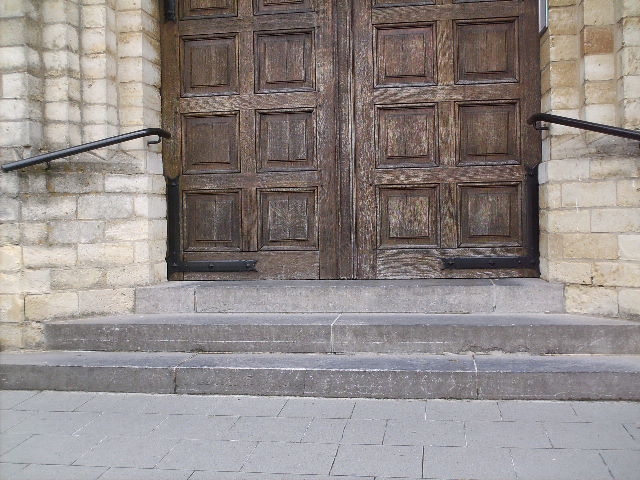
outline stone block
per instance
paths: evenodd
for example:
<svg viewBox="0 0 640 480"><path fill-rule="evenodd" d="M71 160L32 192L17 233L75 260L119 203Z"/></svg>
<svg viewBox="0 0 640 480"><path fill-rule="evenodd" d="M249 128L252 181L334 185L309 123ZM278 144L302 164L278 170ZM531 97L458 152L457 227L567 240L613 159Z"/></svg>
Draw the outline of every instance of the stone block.
<svg viewBox="0 0 640 480"><path fill-rule="evenodd" d="M0 271L7 272L14 272L19 270L22 266L22 247L18 245L4 245L0 247Z"/></svg>
<svg viewBox="0 0 640 480"><path fill-rule="evenodd" d="M582 32L583 48L584 55L605 54L609 54L614 52L614 34L612 25L600 26L596 26L586 25Z"/></svg>
<svg viewBox="0 0 640 480"><path fill-rule="evenodd" d="M78 219L107 219L126 218L132 216L134 212L132 196L113 194L81 196L78 199Z"/></svg>
<svg viewBox="0 0 640 480"><path fill-rule="evenodd" d="M589 159L572 159L559 160L551 160L545 163L546 167L546 173L549 182L561 182L574 180L581 181L589 178Z"/></svg>
<svg viewBox="0 0 640 480"><path fill-rule="evenodd" d="M132 243L106 243L102 244L82 244L78 245L78 264L91 267L100 266L109 267L115 265L126 265L134 262L134 249Z"/></svg>
<svg viewBox="0 0 640 480"><path fill-rule="evenodd" d="M581 262L553 261L556 259L551 258L548 263L547 270L548 271L547 275L550 282L558 282L575 284L590 285L592 282L592 267L591 263Z"/></svg>
<svg viewBox="0 0 640 480"><path fill-rule="evenodd" d="M611 125L615 125L617 122L617 109L616 105L604 104L593 104L584 106L584 120ZM593 132L587 132L586 135L587 139L591 142L595 139L600 139L604 135ZM614 139L612 139L605 137L609 141Z"/></svg>
<svg viewBox="0 0 640 480"><path fill-rule="evenodd" d="M85 28L106 28L108 18L107 11L108 7L101 5L85 5L82 9L81 17L82 27Z"/></svg>
<svg viewBox="0 0 640 480"><path fill-rule="evenodd" d="M32 196L24 200L22 204L22 220L29 220L34 221L42 220L46 221L58 219L74 219L76 214L76 196Z"/></svg>
<svg viewBox="0 0 640 480"><path fill-rule="evenodd" d="M640 231L640 208L611 208L607 209L595 209L591 211L591 232L609 232L613 233L617 232L621 233L626 232L636 232Z"/></svg>
<svg viewBox="0 0 640 480"><path fill-rule="evenodd" d="M584 75L586 81L602 81L616 79L615 56L611 54L598 54L596 55L588 55L584 57Z"/></svg>
<svg viewBox="0 0 640 480"><path fill-rule="evenodd" d="M593 158L590 163L590 178L595 179L619 178L640 177L640 163L637 159L620 157L607 157L605 158Z"/></svg>
<svg viewBox="0 0 640 480"><path fill-rule="evenodd" d="M62 49L73 52L77 52L79 47L78 34L77 29L70 25L66 23L57 23L45 25L42 29L42 47L53 50Z"/></svg>
<svg viewBox="0 0 640 480"><path fill-rule="evenodd" d="M550 56L548 61L555 61L573 60L579 57L579 43L576 35L555 35L550 38L549 47Z"/></svg>
<svg viewBox="0 0 640 480"><path fill-rule="evenodd" d="M49 192L56 193L94 193L104 191L104 179L103 175L96 173L71 173L66 172L62 173L55 173L47 177L47 187Z"/></svg>
<svg viewBox="0 0 640 480"><path fill-rule="evenodd" d="M0 204L0 221L4 222L17 221L20 216L20 203L18 199L5 198Z"/></svg>
<svg viewBox="0 0 640 480"><path fill-rule="evenodd" d="M79 308L81 314L114 314L132 312L134 304L135 288L122 288L116 289L110 288L106 289L81 291L79 293Z"/></svg>
<svg viewBox="0 0 640 480"><path fill-rule="evenodd" d="M0 297L0 322L11 322L16 323L24 321L24 297L19 294L6 295L2 294Z"/></svg>
<svg viewBox="0 0 640 480"><path fill-rule="evenodd" d="M550 8L549 13L549 31L551 35L576 35L578 32L578 26L576 9L571 5L569 6L559 6L555 8Z"/></svg>
<svg viewBox="0 0 640 480"><path fill-rule="evenodd" d="M564 183L562 186L562 207L603 207L616 205L616 185L612 182L580 182L578 183Z"/></svg>
<svg viewBox="0 0 640 480"><path fill-rule="evenodd" d="M618 262L599 262L595 263L593 271L594 271L593 284L603 286L616 286L640 288L640 264L620 261Z"/></svg>
<svg viewBox="0 0 640 480"><path fill-rule="evenodd" d="M74 292L58 292L40 295L27 295L25 298L25 315L28 320L42 320L61 317L78 314L78 293Z"/></svg>
<svg viewBox="0 0 640 480"><path fill-rule="evenodd" d="M61 290L68 289L90 289L104 286L104 269L96 268L75 268L73 269L52 269L51 274L51 285L53 289Z"/></svg>
<svg viewBox="0 0 640 480"><path fill-rule="evenodd" d="M7 147L11 147L27 145L31 144L29 136L29 126L26 122L14 121L0 121L0 147L6 146Z"/></svg>
<svg viewBox="0 0 640 480"><path fill-rule="evenodd" d="M579 85L580 73L580 67L576 60L566 60L564 61L552 62L550 65L550 79L552 88L564 86L567 87L576 87Z"/></svg>
<svg viewBox="0 0 640 480"><path fill-rule="evenodd" d="M554 110L561 109L571 109L580 107L581 97L580 89L572 86L573 87L561 87L553 88L550 95L550 108Z"/></svg>
<svg viewBox="0 0 640 480"><path fill-rule="evenodd" d="M50 291L51 283L51 271L44 269L40 270L25 270L15 273L0 273L0 283L3 287L3 293L8 294L35 293L44 293Z"/></svg>
<svg viewBox="0 0 640 480"><path fill-rule="evenodd" d="M11 350L18 349L22 347L22 332L23 326L19 324L13 323L0 323L0 350Z"/></svg>
<svg viewBox="0 0 640 480"><path fill-rule="evenodd" d="M83 99L86 102L90 104L108 104L108 80L104 78L100 79L93 79L84 81L82 85Z"/></svg>
<svg viewBox="0 0 640 480"><path fill-rule="evenodd" d="M4 223L0 229L0 243L7 244L20 244L20 225L16 223ZM3 210L0 206L0 212Z"/></svg>
<svg viewBox="0 0 640 480"><path fill-rule="evenodd" d="M619 303L620 315L625 318L640 319L640 289L619 289Z"/></svg>
<svg viewBox="0 0 640 480"><path fill-rule="evenodd" d="M563 254L565 258L584 259L618 259L618 236L614 234L566 234L562 235L563 245Z"/></svg>
<svg viewBox="0 0 640 480"><path fill-rule="evenodd" d="M626 235L618 235L619 255L620 259L627 260L640 260L640 234L630 234Z"/></svg>
<svg viewBox="0 0 640 480"><path fill-rule="evenodd" d="M166 217L166 199L164 196L154 195L146 195L148 196L137 195L134 202L135 208L135 215L147 218L153 218L157 219Z"/></svg>
<svg viewBox="0 0 640 480"><path fill-rule="evenodd" d="M608 288L589 286L568 285L565 290L565 303L567 312L572 313L580 313L597 315L614 316L618 315L618 295L615 288Z"/></svg>
<svg viewBox="0 0 640 480"><path fill-rule="evenodd" d="M150 283L150 268L148 264L134 264L110 269L106 273L106 283L108 286L121 287L133 287L147 285Z"/></svg>
<svg viewBox="0 0 640 480"><path fill-rule="evenodd" d="M611 0L584 0L584 25L607 25L615 23L615 11L613 3Z"/></svg>
<svg viewBox="0 0 640 480"><path fill-rule="evenodd" d="M617 183L617 203L619 206L640 207L640 179L629 179L627 180L619 180Z"/></svg>
<svg viewBox="0 0 640 480"><path fill-rule="evenodd" d="M119 193L123 192L142 193L152 192L152 177L147 175L107 175L105 178L105 191L109 192Z"/></svg>
<svg viewBox="0 0 640 480"><path fill-rule="evenodd" d="M573 210L545 211L541 212L540 219L540 225L542 230L552 233L559 233L590 232L590 211L575 209Z"/></svg>
<svg viewBox="0 0 640 480"><path fill-rule="evenodd" d="M37 222L35 223L24 223L21 225L22 239L23 244L28 245L43 245L47 243L48 237L48 224L43 222Z"/></svg>
<svg viewBox="0 0 640 480"><path fill-rule="evenodd" d="M612 79L611 81L587 82L584 85L584 101L586 105L597 104L613 104L617 103L616 87L615 83Z"/></svg>
<svg viewBox="0 0 640 480"><path fill-rule="evenodd" d="M97 243L104 240L104 236L105 226L104 222L98 221L69 221L65 222L49 222L49 233L48 238L51 243L58 244Z"/></svg>
<svg viewBox="0 0 640 480"><path fill-rule="evenodd" d="M624 76L632 76L640 74L640 47L624 47L618 55L618 60L620 64L620 73Z"/></svg>
<svg viewBox="0 0 640 480"><path fill-rule="evenodd" d="M118 221L111 221L106 224L105 233L105 239L112 242L123 241L129 241L144 240L149 238L149 225L146 219L135 218L137 219Z"/></svg>
<svg viewBox="0 0 640 480"><path fill-rule="evenodd" d="M27 246L23 246L23 258L24 266L28 268L56 267L63 266L72 266L76 264L77 256L76 249L72 247L40 246Z"/></svg>

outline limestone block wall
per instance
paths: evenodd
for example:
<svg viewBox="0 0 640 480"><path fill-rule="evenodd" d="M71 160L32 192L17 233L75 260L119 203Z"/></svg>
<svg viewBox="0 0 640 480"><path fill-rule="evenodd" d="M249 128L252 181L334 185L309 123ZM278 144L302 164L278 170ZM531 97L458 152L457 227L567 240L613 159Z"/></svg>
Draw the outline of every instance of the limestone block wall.
<svg viewBox="0 0 640 480"><path fill-rule="evenodd" d="M133 309L134 287L165 280L166 212L160 146L149 146L141 139L21 171L0 174L0 336L3 348L36 348L41 344L41 322L59 317L127 312ZM151 0L1 0L0 5L0 163L147 127L160 127L160 76L158 2Z"/></svg>
<svg viewBox="0 0 640 480"><path fill-rule="evenodd" d="M636 142L551 124L549 132L543 136L543 162L540 166L540 183L541 271L544 279L565 283L566 311L640 318L640 151ZM629 0L550 0L550 19L548 31L541 37L542 111L632 129L640 129L640 2Z"/></svg>

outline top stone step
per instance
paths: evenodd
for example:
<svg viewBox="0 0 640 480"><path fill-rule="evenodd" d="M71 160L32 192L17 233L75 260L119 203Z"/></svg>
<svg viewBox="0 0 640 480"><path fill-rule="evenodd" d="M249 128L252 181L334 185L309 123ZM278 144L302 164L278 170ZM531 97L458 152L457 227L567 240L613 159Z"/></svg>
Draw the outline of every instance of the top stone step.
<svg viewBox="0 0 640 480"><path fill-rule="evenodd" d="M267 281L168 282L163 284L136 288L136 313L391 313L560 313L564 311L563 297L564 285L531 278L508 279L369 280Z"/></svg>

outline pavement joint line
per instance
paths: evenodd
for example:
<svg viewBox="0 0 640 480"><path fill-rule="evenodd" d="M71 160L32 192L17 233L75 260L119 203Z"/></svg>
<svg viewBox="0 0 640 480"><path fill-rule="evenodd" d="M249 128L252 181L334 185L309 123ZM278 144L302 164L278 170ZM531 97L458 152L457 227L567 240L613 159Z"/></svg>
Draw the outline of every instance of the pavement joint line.
<svg viewBox="0 0 640 480"><path fill-rule="evenodd" d="M177 380L178 370L180 366L198 356L198 353L193 353L193 354L181 361L179 361L176 365L171 368L173 385L173 394L177 394Z"/></svg>
<svg viewBox="0 0 640 480"><path fill-rule="evenodd" d="M497 287L493 279L489 279L490 282L492 287L491 289L492 295L492 312L496 312L497 308Z"/></svg>

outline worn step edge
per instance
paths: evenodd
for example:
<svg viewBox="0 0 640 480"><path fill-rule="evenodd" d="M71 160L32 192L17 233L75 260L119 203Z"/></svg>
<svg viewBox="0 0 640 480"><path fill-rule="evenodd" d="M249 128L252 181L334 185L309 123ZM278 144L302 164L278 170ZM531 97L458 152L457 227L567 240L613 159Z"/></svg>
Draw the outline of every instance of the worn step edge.
<svg viewBox="0 0 640 480"><path fill-rule="evenodd" d="M0 389L68 390L159 393L273 395L297 396L391 398L514 399L596 400L640 400L640 356L607 356L445 355L339 355L215 354L64 352L0 353Z"/></svg>
<svg viewBox="0 0 640 480"><path fill-rule="evenodd" d="M453 279L431 280L309 281L214 282L169 282L158 285L137 288L135 300L136 313L243 312L301 313L312 312L455 313L465 313L564 312L564 285L527 277L525 279Z"/></svg>
<svg viewBox="0 0 640 480"><path fill-rule="evenodd" d="M104 318L81 319L53 322L45 325L46 348L52 350L141 351L235 353L245 352L296 353L424 353L431 354L476 352L481 353L500 351L507 353L525 352L535 354L640 354L640 322L562 314L542 315L525 314L459 315L391 314L193 314L158 315L147 314Z"/></svg>

